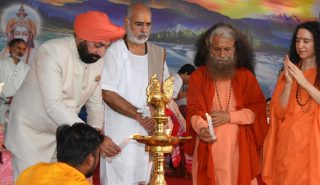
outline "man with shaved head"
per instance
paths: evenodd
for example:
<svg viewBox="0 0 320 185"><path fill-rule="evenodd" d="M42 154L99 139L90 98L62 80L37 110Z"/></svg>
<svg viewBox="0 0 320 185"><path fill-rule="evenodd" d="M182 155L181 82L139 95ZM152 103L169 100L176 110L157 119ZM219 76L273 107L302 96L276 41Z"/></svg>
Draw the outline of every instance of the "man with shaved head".
<svg viewBox="0 0 320 185"><path fill-rule="evenodd" d="M145 135L152 133L154 128L154 120L137 110L144 109L147 104L146 90L149 80L154 73L156 73L160 81L169 76L167 67L165 61L165 50L147 41L150 34L152 23L152 17L150 9L145 5L141 3L134 3L128 7L126 16L124 19L124 23L126 30L126 37L113 43L104 57L105 65L102 77L102 87L103 97L105 104L105 134L110 137L117 145L133 134L138 133ZM145 146L134 141L130 141L126 147L123 147L121 153L110 160L101 160L101 181L104 185L139 184L143 183L146 179L148 166L149 156L145 150Z"/></svg>

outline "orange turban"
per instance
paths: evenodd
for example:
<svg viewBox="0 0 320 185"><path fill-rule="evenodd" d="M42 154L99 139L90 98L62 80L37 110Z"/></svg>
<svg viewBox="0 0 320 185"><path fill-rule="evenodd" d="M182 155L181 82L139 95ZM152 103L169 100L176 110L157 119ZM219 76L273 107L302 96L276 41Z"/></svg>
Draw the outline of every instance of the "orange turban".
<svg viewBox="0 0 320 185"><path fill-rule="evenodd" d="M94 11L88 11L88 12L78 15L75 20L74 26L74 30L77 36L82 39L85 40L94 42L107 41L111 41L116 40L120 38L122 38L125 33L125 30L121 27L115 25L111 22L106 14L102 12Z"/></svg>

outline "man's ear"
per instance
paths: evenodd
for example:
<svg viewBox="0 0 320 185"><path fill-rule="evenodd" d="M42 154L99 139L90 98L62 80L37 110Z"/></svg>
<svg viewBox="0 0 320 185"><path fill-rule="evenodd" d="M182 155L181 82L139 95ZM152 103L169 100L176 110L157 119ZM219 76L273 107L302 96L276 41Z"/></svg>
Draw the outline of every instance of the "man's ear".
<svg viewBox="0 0 320 185"><path fill-rule="evenodd" d="M76 45L78 46L81 42L86 41L80 38L80 37L75 34L74 37L75 37Z"/></svg>
<svg viewBox="0 0 320 185"><path fill-rule="evenodd" d="M89 156L88 154L87 156L84 163L86 166L90 167L94 164L95 160L95 158L94 154L90 153L89 152Z"/></svg>
<svg viewBox="0 0 320 185"><path fill-rule="evenodd" d="M124 25L126 28L129 24L130 20L126 17L124 19Z"/></svg>

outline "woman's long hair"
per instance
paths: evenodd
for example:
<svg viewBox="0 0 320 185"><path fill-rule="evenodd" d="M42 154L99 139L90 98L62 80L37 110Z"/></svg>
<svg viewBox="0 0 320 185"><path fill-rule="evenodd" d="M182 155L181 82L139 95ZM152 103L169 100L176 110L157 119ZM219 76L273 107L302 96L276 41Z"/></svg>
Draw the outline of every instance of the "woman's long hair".
<svg viewBox="0 0 320 185"><path fill-rule="evenodd" d="M320 23L315 21L310 21L312 22L306 22L301 24L297 26L291 40L291 44L290 48L289 57L292 62L297 65L299 64L300 58L297 52L296 45L296 41L297 33L299 29L305 29L309 31L312 34L313 38L314 46L314 50L315 54L317 71L315 85L318 87L320 87Z"/></svg>

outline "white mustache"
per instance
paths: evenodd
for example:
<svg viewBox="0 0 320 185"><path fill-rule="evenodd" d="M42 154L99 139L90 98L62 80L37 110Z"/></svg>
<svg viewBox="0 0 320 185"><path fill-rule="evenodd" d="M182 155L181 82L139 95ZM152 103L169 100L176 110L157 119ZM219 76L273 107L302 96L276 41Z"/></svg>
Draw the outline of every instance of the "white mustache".
<svg viewBox="0 0 320 185"><path fill-rule="evenodd" d="M144 37L148 37L148 34L144 33L141 33L137 36L139 37L143 36Z"/></svg>

